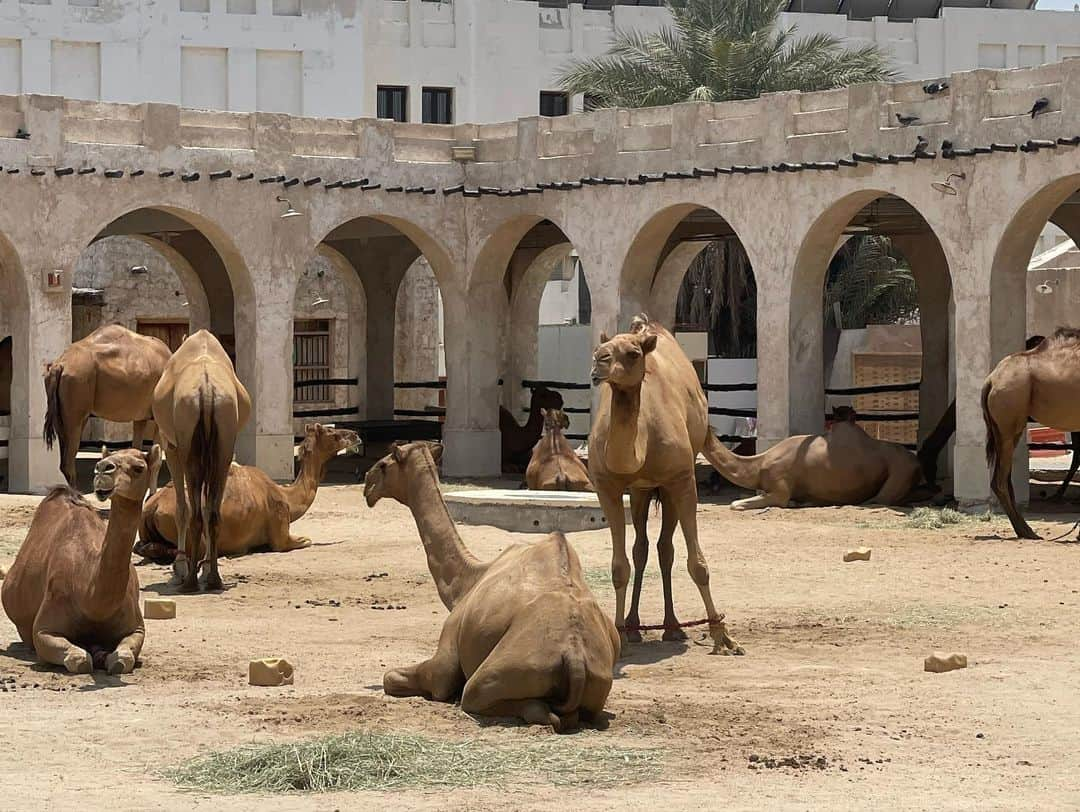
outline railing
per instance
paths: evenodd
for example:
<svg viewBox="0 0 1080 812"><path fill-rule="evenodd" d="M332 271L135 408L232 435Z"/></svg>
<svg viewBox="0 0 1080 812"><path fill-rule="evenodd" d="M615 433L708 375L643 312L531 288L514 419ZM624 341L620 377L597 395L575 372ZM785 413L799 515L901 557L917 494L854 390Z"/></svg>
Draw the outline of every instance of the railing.
<svg viewBox="0 0 1080 812"><path fill-rule="evenodd" d="M355 406L312 409L293 410L293 418L309 418L355 416L359 414L359 405ZM325 378L300 381L294 381L294 389L327 386L358 386L358 378ZM445 407L433 407L425 410L409 409L394 409L393 413L395 417L445 417L446 411ZM394 382L394 389L423 389L446 390L446 381L442 380L418 381Z"/></svg>

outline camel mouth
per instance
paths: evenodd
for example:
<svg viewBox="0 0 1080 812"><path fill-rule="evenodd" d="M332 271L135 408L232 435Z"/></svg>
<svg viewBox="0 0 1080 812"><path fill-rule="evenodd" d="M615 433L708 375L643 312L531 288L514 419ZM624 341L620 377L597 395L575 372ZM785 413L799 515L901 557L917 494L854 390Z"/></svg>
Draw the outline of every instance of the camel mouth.
<svg viewBox="0 0 1080 812"><path fill-rule="evenodd" d="M178 551L175 545L163 540L159 541L150 541L144 542L140 540L133 546L133 552L152 563L162 565L171 564L175 561Z"/></svg>
<svg viewBox="0 0 1080 812"><path fill-rule="evenodd" d="M113 490L111 488L107 489L103 488L95 488L94 492L97 499L101 502L107 501L112 494Z"/></svg>
<svg viewBox="0 0 1080 812"><path fill-rule="evenodd" d="M596 373L592 373L591 380L593 385L598 385L602 383L607 381L608 377L607 375L603 375Z"/></svg>

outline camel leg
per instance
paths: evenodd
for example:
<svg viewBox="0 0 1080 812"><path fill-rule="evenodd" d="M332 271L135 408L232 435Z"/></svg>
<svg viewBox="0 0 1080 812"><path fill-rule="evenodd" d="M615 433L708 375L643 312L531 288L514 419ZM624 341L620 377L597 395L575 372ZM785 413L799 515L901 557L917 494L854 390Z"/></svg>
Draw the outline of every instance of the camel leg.
<svg viewBox="0 0 1080 812"><path fill-rule="evenodd" d="M665 490L661 490L662 524L657 546L663 585L664 603L664 631L662 637L663 641L681 641L687 639L687 635L680 626L674 610L671 574L674 560L673 534L678 523L678 515L670 495Z"/></svg>
<svg viewBox="0 0 1080 812"><path fill-rule="evenodd" d="M1008 430L1004 427L1000 427L998 433L999 445L996 451L996 459L991 481L991 488L1009 519L1018 538L1036 540L1040 538L1020 514L1015 503L1015 497L1011 479L1011 473L1013 456L1020 433Z"/></svg>
<svg viewBox="0 0 1080 812"><path fill-rule="evenodd" d="M60 469L70 487L77 488L76 456L79 450L82 435L89 415L73 415L71 422L67 422L67 416L65 416L63 435L59 442L60 446Z"/></svg>
<svg viewBox="0 0 1080 812"><path fill-rule="evenodd" d="M219 478L209 480L216 485L208 486L203 509L206 520L208 543L208 568L206 583L208 589L219 590L223 588L223 583L219 573L218 558L218 543L221 521L221 506L232 460L234 443L219 443L217 455L213 462L217 469L223 472Z"/></svg>
<svg viewBox="0 0 1080 812"><path fill-rule="evenodd" d="M555 686L551 669L541 667L529 659L540 652L522 653L507 643L509 638L505 635L467 681L462 694L461 707L466 713L494 717L517 717L531 724L549 725L557 732L577 724L577 711L569 713L563 718L553 712L551 705L539 698L549 695Z"/></svg>
<svg viewBox="0 0 1080 812"><path fill-rule="evenodd" d="M143 451L143 441L148 438L152 444L157 441L159 433L156 424L152 419L133 422L133 446L136 450ZM150 472L149 486L147 494L147 498L155 493L157 489L161 463L159 462Z"/></svg>
<svg viewBox="0 0 1080 812"><path fill-rule="evenodd" d="M759 494L751 497L735 500L728 506L732 510L747 510L771 507L778 507L787 508L791 505L790 495L785 491L774 491Z"/></svg>
<svg viewBox="0 0 1080 812"><path fill-rule="evenodd" d="M53 620L40 610L35 621L33 635L33 646L38 656L43 662L64 667L71 673L91 673L93 669L93 659L89 652L71 642L61 635L47 631Z"/></svg>
<svg viewBox="0 0 1080 812"><path fill-rule="evenodd" d="M713 653L727 653L744 654L744 649L729 636L723 621L723 615L717 612L709 588L710 575L707 563L699 544L696 519L697 500L696 483L692 472L680 483L674 483L669 492L678 514L678 518L687 546L687 563L690 576L698 587L704 603L714 645Z"/></svg>
<svg viewBox="0 0 1080 812"><path fill-rule="evenodd" d="M630 563L625 551L625 518L621 490L614 491L607 487L597 484L597 496L611 531L612 539L612 562L611 566L613 586L616 594L615 622L623 642L627 640L624 622L626 591L630 576Z"/></svg>
<svg viewBox="0 0 1080 812"><path fill-rule="evenodd" d="M882 485L877 494L869 500L868 504L892 506L905 504L906 497L911 493L913 482L910 474L893 471L890 471L886 480Z"/></svg>
<svg viewBox="0 0 1080 812"><path fill-rule="evenodd" d="M459 620L452 614L444 624L436 651L433 657L416 665L387 671L383 681L384 692L389 696L400 697L420 696L437 701L447 702L459 695L465 683L465 677L462 671L456 643Z"/></svg>
<svg viewBox="0 0 1080 812"><path fill-rule="evenodd" d="M1055 494L1051 497L1052 501L1062 501L1080 465L1080 436L1080 432L1071 432L1070 437L1070 442L1074 450L1072 456L1068 471L1064 479Z"/></svg>
<svg viewBox="0 0 1080 812"><path fill-rule="evenodd" d="M273 518L269 541L269 549L274 552L286 552L309 547L312 542L310 538L294 536L289 533L288 515Z"/></svg>
<svg viewBox="0 0 1080 812"><path fill-rule="evenodd" d="M176 516L177 536L176 547L177 553L173 564L174 582L180 585L182 591L193 592L198 590L197 576L198 568L197 545L190 545L191 510L187 499L184 463L177 447L166 444L165 452L166 460L176 495Z"/></svg>
<svg viewBox="0 0 1080 812"><path fill-rule="evenodd" d="M125 674L133 671L143 644L145 635L144 629L140 628L122 639L117 645L116 649L107 655L105 663L105 669L111 675Z"/></svg>
<svg viewBox="0 0 1080 812"><path fill-rule="evenodd" d="M631 490L630 495L632 521L635 531L635 539L633 549L634 578L630 609L625 621L626 631L626 639L631 642L640 642L642 638L640 631L635 628L640 625L639 604L643 580L649 552L647 530L648 509L651 501L651 492L646 490Z"/></svg>

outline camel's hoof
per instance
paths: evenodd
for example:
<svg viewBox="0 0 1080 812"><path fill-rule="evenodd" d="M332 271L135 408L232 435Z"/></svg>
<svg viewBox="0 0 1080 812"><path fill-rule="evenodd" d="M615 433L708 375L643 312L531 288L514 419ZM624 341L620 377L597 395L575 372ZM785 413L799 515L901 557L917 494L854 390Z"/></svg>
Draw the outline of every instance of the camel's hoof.
<svg viewBox="0 0 1080 812"><path fill-rule="evenodd" d="M112 652L106 657L105 666L107 673L113 676L130 673L134 670L135 664L135 658L133 653L129 650L118 650Z"/></svg>
<svg viewBox="0 0 1080 812"><path fill-rule="evenodd" d="M193 594L199 592L199 584L197 579L192 578L190 579L184 579L179 586L179 591L182 593Z"/></svg>
<svg viewBox="0 0 1080 812"><path fill-rule="evenodd" d="M294 545L294 549L300 549L308 547L312 544L312 540L307 537L302 537L297 539Z"/></svg>
<svg viewBox="0 0 1080 812"><path fill-rule="evenodd" d="M664 630L662 637L662 641L673 642L686 641L689 637L682 628L675 626Z"/></svg>
<svg viewBox="0 0 1080 812"><path fill-rule="evenodd" d="M212 592L222 591L224 587L222 579L218 576L208 576L205 581L205 590Z"/></svg>
<svg viewBox="0 0 1080 812"><path fill-rule="evenodd" d="M620 639L622 643L641 643L643 638L640 631L636 629L629 630L623 629L619 629Z"/></svg>
<svg viewBox="0 0 1080 812"><path fill-rule="evenodd" d="M93 668L93 661L89 653L80 649L78 649L67 654L64 660L64 665L68 672L74 674L88 674L92 672Z"/></svg>

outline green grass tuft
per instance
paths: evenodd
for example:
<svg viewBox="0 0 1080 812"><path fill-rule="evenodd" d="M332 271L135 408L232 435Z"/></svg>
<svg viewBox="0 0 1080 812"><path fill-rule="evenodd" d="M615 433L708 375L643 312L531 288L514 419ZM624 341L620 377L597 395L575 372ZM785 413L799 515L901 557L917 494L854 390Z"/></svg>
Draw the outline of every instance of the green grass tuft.
<svg viewBox="0 0 1080 812"><path fill-rule="evenodd" d="M918 507L904 520L907 527L919 529L942 529L947 526L978 522L989 522L992 515L988 512L978 514L967 514L948 508L937 509L926 507Z"/></svg>
<svg viewBox="0 0 1080 812"><path fill-rule="evenodd" d="M499 784L512 777L558 785L587 786L612 786L643 781L658 775L663 764L658 751L607 746L583 746L562 737L516 745L496 745L477 740L442 740L410 734L353 732L292 743L254 744L198 756L165 774L183 788L218 794L282 793L449 788Z"/></svg>

